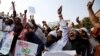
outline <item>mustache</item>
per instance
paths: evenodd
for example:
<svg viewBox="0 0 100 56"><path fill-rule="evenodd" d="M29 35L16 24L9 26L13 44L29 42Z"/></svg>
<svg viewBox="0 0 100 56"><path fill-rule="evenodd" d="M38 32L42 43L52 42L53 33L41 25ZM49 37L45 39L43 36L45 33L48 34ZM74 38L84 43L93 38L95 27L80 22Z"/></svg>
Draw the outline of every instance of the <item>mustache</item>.
<svg viewBox="0 0 100 56"><path fill-rule="evenodd" d="M71 37L76 36L73 34L68 35Z"/></svg>

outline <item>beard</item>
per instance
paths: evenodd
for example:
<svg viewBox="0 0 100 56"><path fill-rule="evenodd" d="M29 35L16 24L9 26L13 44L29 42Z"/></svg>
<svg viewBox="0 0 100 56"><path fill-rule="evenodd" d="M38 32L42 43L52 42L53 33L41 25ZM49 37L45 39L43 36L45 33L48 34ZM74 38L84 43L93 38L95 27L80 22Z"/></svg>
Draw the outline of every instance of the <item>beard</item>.
<svg viewBox="0 0 100 56"><path fill-rule="evenodd" d="M50 42L46 42L46 47L50 47L54 42L52 41Z"/></svg>

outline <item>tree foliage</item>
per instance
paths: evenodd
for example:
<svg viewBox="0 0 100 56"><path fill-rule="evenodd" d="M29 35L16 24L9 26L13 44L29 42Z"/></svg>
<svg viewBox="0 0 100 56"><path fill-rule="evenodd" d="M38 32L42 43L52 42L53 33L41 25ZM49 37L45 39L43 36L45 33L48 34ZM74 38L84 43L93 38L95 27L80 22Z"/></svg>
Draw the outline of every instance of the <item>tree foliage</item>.
<svg viewBox="0 0 100 56"><path fill-rule="evenodd" d="M83 25L83 27L86 27L88 29L92 28L93 26L90 21L89 19L91 18L87 17L84 17L82 21Z"/></svg>
<svg viewBox="0 0 100 56"><path fill-rule="evenodd" d="M84 17L82 21L81 20L83 27L84 27L88 29L92 28L93 26L90 21L89 19L91 18L87 17ZM77 26L76 24L74 28L79 28L79 27L78 23Z"/></svg>

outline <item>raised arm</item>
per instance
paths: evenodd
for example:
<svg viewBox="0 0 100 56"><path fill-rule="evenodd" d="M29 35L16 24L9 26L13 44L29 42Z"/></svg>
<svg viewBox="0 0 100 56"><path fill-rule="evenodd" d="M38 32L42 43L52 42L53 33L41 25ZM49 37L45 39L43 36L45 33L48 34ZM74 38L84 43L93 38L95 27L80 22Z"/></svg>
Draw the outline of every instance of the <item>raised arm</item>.
<svg viewBox="0 0 100 56"><path fill-rule="evenodd" d="M65 38L66 40L67 36L66 36L68 32L68 29L66 23L62 15L62 6L60 6L60 8L58 9L58 15L59 15L59 29L62 30L62 36L64 37L62 39L64 39ZM66 37L65 36L66 36Z"/></svg>
<svg viewBox="0 0 100 56"><path fill-rule="evenodd" d="M91 2L90 0L87 5L87 6L89 14L90 20L94 27L99 28L100 28L100 23L98 18L96 17L92 8L94 3L94 0Z"/></svg>
<svg viewBox="0 0 100 56"><path fill-rule="evenodd" d="M51 28L47 25L46 21L42 21L43 27L45 26L47 28Z"/></svg>
<svg viewBox="0 0 100 56"><path fill-rule="evenodd" d="M25 10L24 13L24 17L22 22L23 26L24 27L25 27L27 20L27 16L26 18L27 14L27 10Z"/></svg>
<svg viewBox="0 0 100 56"><path fill-rule="evenodd" d="M16 15L15 4L15 2L10 2L12 3L13 11L13 19L15 19Z"/></svg>
<svg viewBox="0 0 100 56"><path fill-rule="evenodd" d="M58 15L60 20L63 19L62 10L62 6L60 6L60 8L58 10Z"/></svg>
<svg viewBox="0 0 100 56"><path fill-rule="evenodd" d="M77 24L78 22L79 28L83 27L82 21L81 23L79 20L79 15L76 19Z"/></svg>
<svg viewBox="0 0 100 56"><path fill-rule="evenodd" d="M72 28L76 27L75 26L73 22L72 23Z"/></svg>
<svg viewBox="0 0 100 56"><path fill-rule="evenodd" d="M13 11L17 11L15 9L15 2L12 2Z"/></svg>

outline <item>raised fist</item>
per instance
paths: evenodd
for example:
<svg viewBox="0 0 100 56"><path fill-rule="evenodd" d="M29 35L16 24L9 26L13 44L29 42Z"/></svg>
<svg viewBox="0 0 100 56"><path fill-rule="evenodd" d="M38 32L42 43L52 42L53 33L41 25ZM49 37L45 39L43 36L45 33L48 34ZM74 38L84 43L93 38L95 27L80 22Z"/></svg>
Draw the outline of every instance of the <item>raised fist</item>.
<svg viewBox="0 0 100 56"><path fill-rule="evenodd" d="M62 12L62 6L60 6L60 8L58 10L58 14L61 14Z"/></svg>
<svg viewBox="0 0 100 56"><path fill-rule="evenodd" d="M11 3L13 4L16 3L12 1Z"/></svg>
<svg viewBox="0 0 100 56"><path fill-rule="evenodd" d="M93 4L94 4L94 0L93 1L89 1L87 5L87 7L88 9L92 8Z"/></svg>
<svg viewBox="0 0 100 56"><path fill-rule="evenodd" d="M27 11L27 10L25 10L24 12L26 15Z"/></svg>

